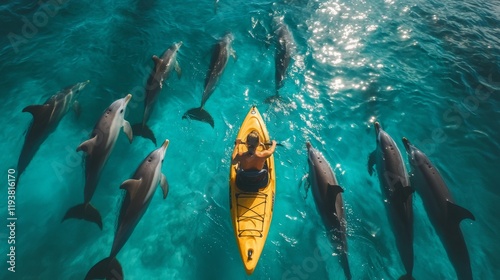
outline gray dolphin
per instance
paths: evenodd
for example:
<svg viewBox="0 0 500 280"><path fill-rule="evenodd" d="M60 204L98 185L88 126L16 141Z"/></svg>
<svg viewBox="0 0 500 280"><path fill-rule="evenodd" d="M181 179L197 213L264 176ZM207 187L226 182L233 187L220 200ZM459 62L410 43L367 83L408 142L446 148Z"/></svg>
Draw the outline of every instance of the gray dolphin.
<svg viewBox="0 0 500 280"><path fill-rule="evenodd" d="M413 244L413 220L412 197L413 189L411 189L407 171L400 152L394 140L383 130L378 122L375 123L377 146L376 150L370 154L368 167L370 176L373 172L373 165L376 164L378 176L382 192L384 196L385 206L393 232L394 233L399 254L407 273L399 279L413 279L412 272L414 263Z"/></svg>
<svg viewBox="0 0 500 280"><path fill-rule="evenodd" d="M287 25L282 21L277 22L277 28L275 32L276 38L275 61L275 84L276 94L278 94L278 90L283 86L284 80L290 63L294 45L293 37Z"/></svg>
<svg viewBox="0 0 500 280"><path fill-rule="evenodd" d="M177 59L177 54L179 49L182 45L182 41L170 46L163 54L160 58L153 54L152 60L154 61L154 65L147 82L145 91L145 104L142 123L134 124L132 127L134 136L142 136L151 140L156 146L156 139L153 132L146 124L149 119L160 92L163 86L163 82L169 78L170 73L174 68L177 73L179 78L181 77L181 69L179 66Z"/></svg>
<svg viewBox="0 0 500 280"><path fill-rule="evenodd" d="M159 183L163 191L163 198L166 199L168 192L168 184L165 175L162 174L161 170L165 155L170 140L165 140L162 146L149 154L142 162L136 170L132 178L125 181L121 184L120 188L127 191L121 207L114 239L109 257L102 260L93 266L86 275L85 279L123 279L123 274L121 266L116 257L120 250L125 244L143 215L146 211L157 187Z"/></svg>
<svg viewBox="0 0 500 280"><path fill-rule="evenodd" d="M231 46L234 36L230 33L228 33L216 43L213 49L211 60L205 80L204 90L200 107L190 109L183 115L183 119L187 118L209 123L214 128L214 121L211 115L203 108L206 102L212 94L225 68L230 55L236 59L235 53Z"/></svg>
<svg viewBox="0 0 500 280"><path fill-rule="evenodd" d="M131 143L133 138L131 126L124 118L127 105L133 95L129 94L125 97L114 101L105 111L95 126L91 134L90 139L85 141L78 146L77 151L83 151L86 153L85 160L85 176L84 199L84 203L75 206L69 209L65 215L63 221L70 218L84 219L96 223L102 230L102 223L101 216L97 209L89 203L96 189L101 172L113 149L120 131L122 127Z"/></svg>
<svg viewBox="0 0 500 280"><path fill-rule="evenodd" d="M32 114L33 118L25 137L25 141L17 164L18 175L16 179L18 181L20 176L25 170L38 150L41 145L45 140L57 127L60 121L72 105L75 105L80 92L90 81L85 81L65 88L49 98L43 105L31 105L24 108L21 112L28 112Z"/></svg>
<svg viewBox="0 0 500 280"><path fill-rule="evenodd" d="M409 139L403 138L403 142L407 152L409 161L412 169L412 184L421 197L430 220L442 242L459 280L466 280L473 279L468 250L461 230L459 224L464 219L476 220L471 212L455 203L449 190L439 172L424 153L410 143Z"/></svg>
<svg viewBox="0 0 500 280"><path fill-rule="evenodd" d="M347 279L352 279L347 256L346 220L344 212L344 208L342 196L343 189L339 186L335 176L329 164L320 152L313 148L309 142L307 142L309 171L309 181L312 188L313 195L318 211L329 234L331 234L333 247L338 249L340 257L340 261Z"/></svg>

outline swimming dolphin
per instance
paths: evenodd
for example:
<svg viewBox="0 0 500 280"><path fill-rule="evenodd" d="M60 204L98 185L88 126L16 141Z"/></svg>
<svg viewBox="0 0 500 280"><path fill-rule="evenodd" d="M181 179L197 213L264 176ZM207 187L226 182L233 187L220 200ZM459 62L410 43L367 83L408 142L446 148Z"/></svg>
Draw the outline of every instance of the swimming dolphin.
<svg viewBox="0 0 500 280"><path fill-rule="evenodd" d="M340 261L347 279L352 278L348 262L347 255L346 222L344 212L344 208L342 196L343 189L339 186L335 176L329 164L320 152L313 148L309 142L307 142L309 171L309 181L312 187L312 190L317 209L329 234L331 234L333 246L339 250Z"/></svg>
<svg viewBox="0 0 500 280"><path fill-rule="evenodd" d="M144 112L143 116L142 123L134 124L132 127L134 136L142 136L151 140L152 140L156 147L156 139L153 132L146 124L153 110L155 104L158 98L158 96L163 86L163 82L169 78L170 73L174 68L177 73L179 78L181 77L181 69L179 66L177 59L177 52L182 45L182 41L170 46L159 59L155 54L152 58L155 65L151 72L146 85L145 102Z"/></svg>
<svg viewBox="0 0 500 280"><path fill-rule="evenodd" d="M212 94L225 68L230 55L236 59L236 55L231 45L234 38L232 34L228 33L221 39L214 46L210 64L205 80L204 90L200 107L190 109L183 115L183 119L189 118L208 123L214 128L214 121L211 115L203 108L206 102Z"/></svg>
<svg viewBox="0 0 500 280"><path fill-rule="evenodd" d="M45 140L56 128L63 117L68 111L71 106L77 104L76 101L81 91L90 81L85 81L65 88L49 98L43 105L31 105L24 108L21 112L30 112L33 116L33 120L26 134L24 144L17 165L18 176L16 178L16 188L20 175L24 172L41 145Z"/></svg>
<svg viewBox="0 0 500 280"><path fill-rule="evenodd" d="M133 138L131 126L124 118L127 105L133 95L129 94L125 97L114 101L105 111L95 126L91 134L90 139L85 141L78 146L77 151L82 151L86 153L85 160L85 175L84 202L69 209L65 215L63 221L70 218L82 219L96 223L102 230L102 223L101 216L97 209L89 203L96 189L101 172L113 149L120 131L122 127L131 143Z"/></svg>
<svg viewBox="0 0 500 280"><path fill-rule="evenodd" d="M442 242L459 280L468 280L473 279L468 250L461 230L459 224L464 219L476 220L471 212L455 203L449 190L439 172L424 153L410 143L409 139L403 138L403 142L406 149L411 167L412 177L412 184L421 197L430 220Z"/></svg>
<svg viewBox="0 0 500 280"><path fill-rule="evenodd" d="M162 174L161 170L169 140L165 140L162 146L152 152L144 159L135 172L132 178L125 181L121 184L120 188L127 191L121 207L114 239L109 257L102 260L92 267L87 274L85 279L123 279L123 274L121 266L116 257L118 253L125 244L143 215L146 211L157 187L159 183L163 191L163 198L166 199L168 192L168 184L165 175Z"/></svg>
<svg viewBox="0 0 500 280"><path fill-rule="evenodd" d="M377 121L375 124L377 147L374 152L370 154L368 167L370 176L373 172L373 165L376 164L378 176L382 192L384 196L385 206L393 232L394 233L399 254L407 273L399 279L413 279L412 272L414 263L413 244L413 220L412 197L413 190L410 186L410 182L408 176L401 154L394 140L383 130Z"/></svg>
<svg viewBox="0 0 500 280"><path fill-rule="evenodd" d="M287 25L283 21L279 21L275 32L276 38L275 61L275 84L276 94L278 94L278 90L283 86L286 75L287 70L289 66L291 59L294 43L292 35Z"/></svg>

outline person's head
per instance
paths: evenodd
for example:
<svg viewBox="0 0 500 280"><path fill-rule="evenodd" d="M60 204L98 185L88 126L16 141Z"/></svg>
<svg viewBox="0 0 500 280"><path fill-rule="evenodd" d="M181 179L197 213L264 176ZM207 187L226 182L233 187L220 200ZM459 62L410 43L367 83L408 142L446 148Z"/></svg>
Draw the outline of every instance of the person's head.
<svg viewBox="0 0 500 280"><path fill-rule="evenodd" d="M259 134L255 131L253 131L248 134L246 142L249 150L254 150L258 147L259 143Z"/></svg>

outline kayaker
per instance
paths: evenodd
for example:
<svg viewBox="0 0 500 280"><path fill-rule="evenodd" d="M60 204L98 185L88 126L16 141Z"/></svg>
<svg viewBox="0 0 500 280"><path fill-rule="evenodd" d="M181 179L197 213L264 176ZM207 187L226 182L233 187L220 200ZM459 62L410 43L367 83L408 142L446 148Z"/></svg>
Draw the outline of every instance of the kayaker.
<svg viewBox="0 0 500 280"><path fill-rule="evenodd" d="M240 154L239 149L234 149L232 157L232 164L239 163L239 168L245 171L259 171L263 169L267 158L271 157L275 150L277 144L275 140L272 140L272 144L270 148L266 150L258 151L256 150L260 143L259 134L255 131L253 131L248 134L245 145L246 143L248 151ZM239 145L244 143L240 139L236 139L235 146Z"/></svg>

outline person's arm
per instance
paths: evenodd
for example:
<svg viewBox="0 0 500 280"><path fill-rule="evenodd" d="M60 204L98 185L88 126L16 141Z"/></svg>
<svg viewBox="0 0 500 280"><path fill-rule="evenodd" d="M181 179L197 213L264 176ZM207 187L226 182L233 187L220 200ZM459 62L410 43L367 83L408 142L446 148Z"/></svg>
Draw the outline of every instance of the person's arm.
<svg viewBox="0 0 500 280"><path fill-rule="evenodd" d="M262 157L267 158L271 156L274 152L276 147L277 142L274 140L272 140L272 144L270 148L261 152L260 155Z"/></svg>
<svg viewBox="0 0 500 280"><path fill-rule="evenodd" d="M232 159L231 164L233 165L239 162L239 148L237 148L241 143L241 139L236 139L235 143L235 147L232 155Z"/></svg>

